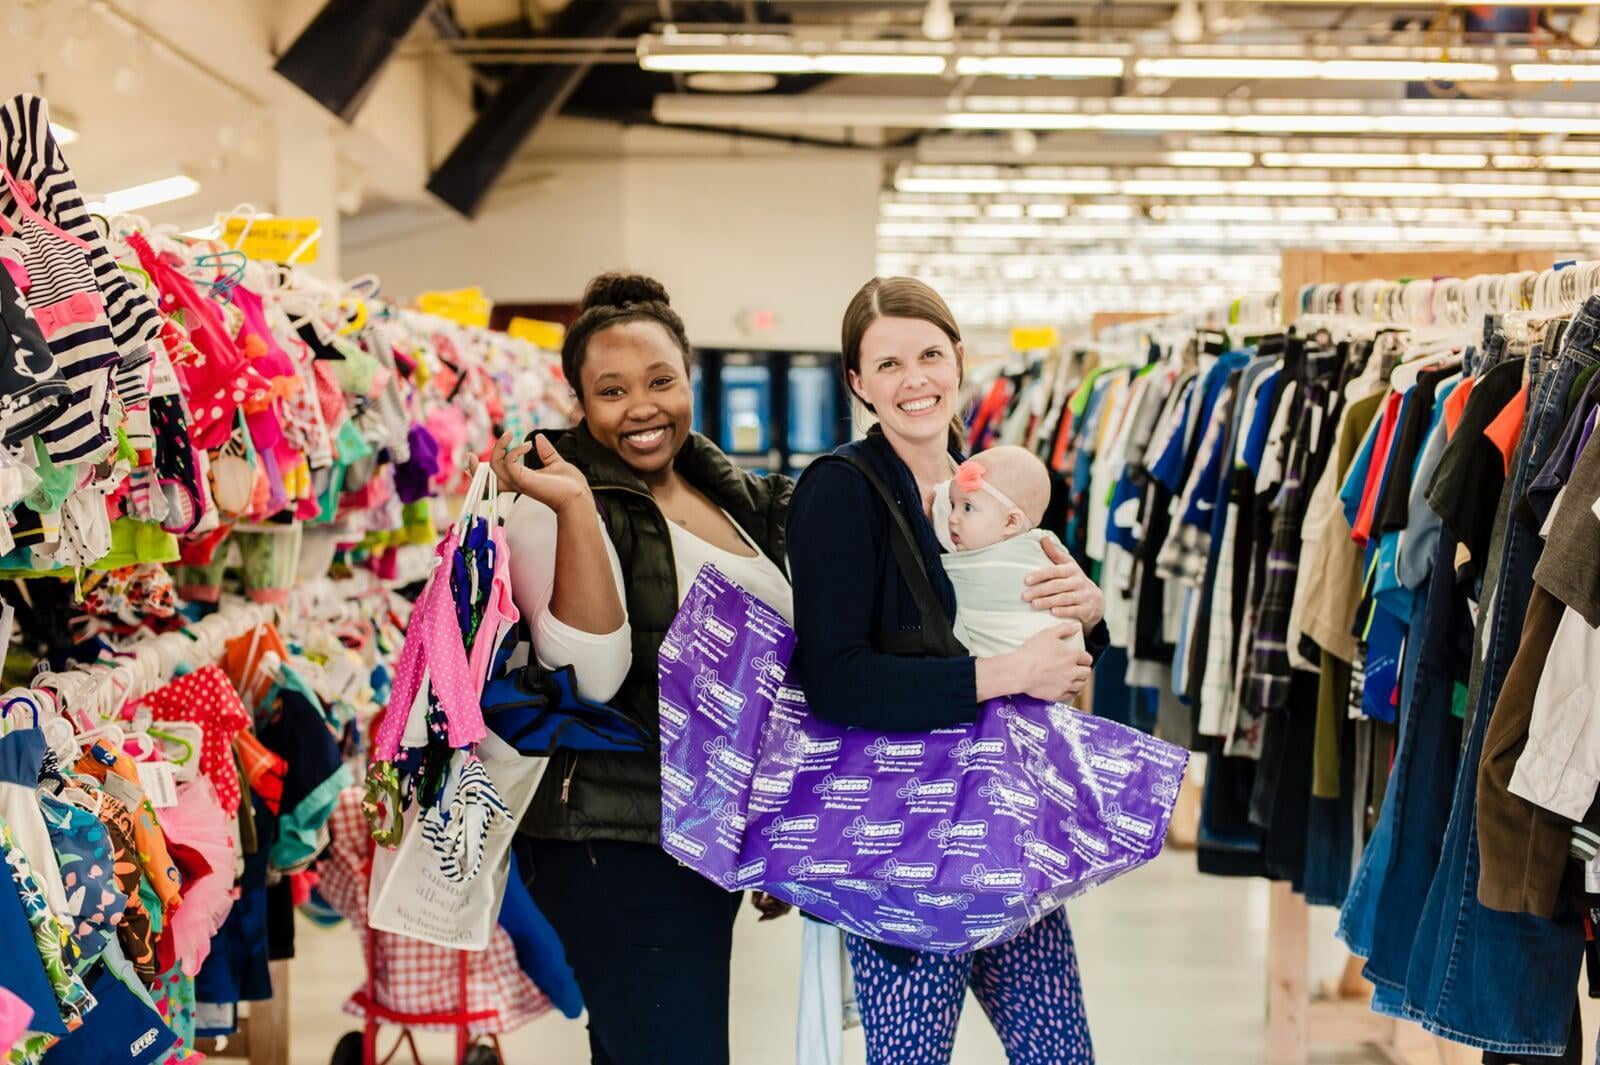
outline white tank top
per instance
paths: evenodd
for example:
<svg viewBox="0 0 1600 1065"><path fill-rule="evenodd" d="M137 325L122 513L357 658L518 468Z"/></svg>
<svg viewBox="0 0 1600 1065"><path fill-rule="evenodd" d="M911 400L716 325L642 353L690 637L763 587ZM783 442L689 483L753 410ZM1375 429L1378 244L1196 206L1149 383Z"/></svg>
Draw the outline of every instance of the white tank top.
<svg viewBox="0 0 1600 1065"><path fill-rule="evenodd" d="M779 567L762 553L730 516L730 522L741 538L754 553L753 557L747 557L725 550L668 521L680 595L687 594L701 568L708 563L713 565L724 575L776 611L792 624L793 620L793 598L790 583Z"/></svg>

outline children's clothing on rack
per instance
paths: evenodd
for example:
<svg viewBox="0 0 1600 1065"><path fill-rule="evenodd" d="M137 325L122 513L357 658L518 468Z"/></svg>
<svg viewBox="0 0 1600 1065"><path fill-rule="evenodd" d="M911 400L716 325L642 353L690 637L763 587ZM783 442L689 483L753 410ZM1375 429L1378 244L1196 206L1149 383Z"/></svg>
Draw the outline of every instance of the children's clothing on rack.
<svg viewBox="0 0 1600 1065"><path fill-rule="evenodd" d="M332 284L293 267L251 260L221 241L181 238L132 216L90 216L40 98L25 94L0 104L0 416L0 634L8 668L0 693L0 851L11 874L0 887L7 954L0 969L0 1030L11 1062L192 1061L196 1037L234 1032L239 1002L272 997L269 961L293 956L295 905L316 905L314 865L329 847L331 819L391 690L411 604L394 590L428 576L417 567L439 540L441 500L462 490L498 435L565 423L568 394L555 355L519 339L402 309L378 299L376 280ZM452 533L426 620L452 632L464 698L448 702L446 739L465 747L485 735L477 696L500 640L519 619L508 595L504 533L481 519ZM482 837L510 817L468 753L433 827L467 879L488 863ZM493 991L507 1001L489 1030L505 1030L549 1009L505 942ZM360 575L333 583L330 567Z"/></svg>

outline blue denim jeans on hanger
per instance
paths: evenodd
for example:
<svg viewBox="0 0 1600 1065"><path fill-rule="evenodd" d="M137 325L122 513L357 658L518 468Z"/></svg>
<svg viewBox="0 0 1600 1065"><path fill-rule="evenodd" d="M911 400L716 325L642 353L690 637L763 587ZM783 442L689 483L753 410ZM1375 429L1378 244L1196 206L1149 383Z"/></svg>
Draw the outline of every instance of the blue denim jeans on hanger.
<svg viewBox="0 0 1600 1065"><path fill-rule="evenodd" d="M1416 728L1416 713L1413 706L1418 661L1427 631L1427 604L1425 599L1413 615L1413 627L1406 641L1402 660L1399 705L1399 731L1394 762L1378 820L1362 854L1347 897L1342 907L1336 934L1354 954L1364 958L1372 957L1379 899L1392 861L1398 805L1397 792L1403 790L1409 736Z"/></svg>
<svg viewBox="0 0 1600 1065"><path fill-rule="evenodd" d="M1436 867L1448 812L1448 781L1454 779L1461 730L1450 712L1452 690L1448 675L1453 613L1458 607L1454 569L1455 540L1442 529L1428 580L1418 587L1401 665L1396 751L1379 818L1363 852L1336 932L1354 954L1369 959L1364 975L1376 985L1373 1008L1394 1017L1400 1014L1399 994L1412 943L1411 934ZM1467 373L1479 356L1470 347L1464 355L1463 368ZM1419 774L1421 786L1410 787L1413 774ZM1380 946L1379 928L1385 931L1387 946Z"/></svg>
<svg viewBox="0 0 1600 1065"><path fill-rule="evenodd" d="M1580 370L1600 360L1593 347L1600 330L1600 298L1592 297L1567 328L1557 356L1551 357L1554 345L1530 352L1530 397L1522 434L1496 518L1496 533L1485 581L1462 756L1440 863L1422 913L1406 983L1405 1013L1429 1030L1461 1043L1510 1054L1557 1055L1565 1050L1570 1030L1573 988L1579 975L1584 943L1582 924L1490 910L1478 902L1477 770L1489 718L1519 641L1542 541L1534 531L1512 517L1512 503L1520 498L1562 430L1567 395Z"/></svg>
<svg viewBox="0 0 1600 1065"><path fill-rule="evenodd" d="M1389 821L1391 838L1390 859L1378 883L1363 887L1363 899L1368 892L1376 897L1370 917L1370 949L1364 975L1379 988L1373 1008L1399 1016L1399 1001L1388 1001L1403 990L1419 916L1437 868L1450 809L1451 788L1456 776L1461 732L1461 722L1452 714L1453 656L1451 613L1460 608L1453 562L1457 542L1447 529L1442 529L1425 603L1418 620L1414 670L1404 703L1398 747L1380 821ZM1353 912L1346 919L1354 930L1362 926ZM1352 930L1350 942L1360 941Z"/></svg>

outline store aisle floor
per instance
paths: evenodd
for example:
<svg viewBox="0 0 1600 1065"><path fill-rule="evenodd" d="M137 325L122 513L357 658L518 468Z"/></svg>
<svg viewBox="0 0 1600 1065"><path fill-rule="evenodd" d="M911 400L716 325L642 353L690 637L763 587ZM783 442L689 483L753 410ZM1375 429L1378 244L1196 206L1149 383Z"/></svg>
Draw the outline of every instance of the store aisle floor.
<svg viewBox="0 0 1600 1065"><path fill-rule="evenodd" d="M1199 876L1191 854L1174 853L1070 905L1098 1059L1105 1065L1251 1065L1262 1061L1267 884ZM799 934L797 920L758 924L747 909L736 937L733 1039L736 1065L793 1065ZM302 922L293 968L293 1065L324 1065L338 1036L356 1025L339 1007L362 977L361 958L347 929L323 931ZM510 1065L580 1065L588 1060L583 1024L549 1016L506 1038L504 1045ZM957 1065L1004 1065L1004 1054L976 1003L969 998L957 1045ZM1318 974L1338 972L1329 919L1313 920L1313 967ZM430 1035L420 1040L428 1065L449 1065L452 1043L448 1036ZM1319 1054L1317 1065L1361 1065L1378 1060L1353 1047L1346 1053ZM858 1030L846 1035L846 1062L852 1065L865 1061L862 1037ZM394 1037L386 1032L381 1044L386 1049Z"/></svg>

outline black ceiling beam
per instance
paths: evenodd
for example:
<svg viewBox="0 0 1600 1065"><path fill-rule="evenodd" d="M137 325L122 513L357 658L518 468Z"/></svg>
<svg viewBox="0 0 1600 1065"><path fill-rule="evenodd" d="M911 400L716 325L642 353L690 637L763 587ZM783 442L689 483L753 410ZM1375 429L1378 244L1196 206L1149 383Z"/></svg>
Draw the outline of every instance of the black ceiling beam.
<svg viewBox="0 0 1600 1065"><path fill-rule="evenodd" d="M353 121L377 76L411 28L429 6L430 0L329 0L275 64L275 70L347 123Z"/></svg>
<svg viewBox="0 0 1600 1065"><path fill-rule="evenodd" d="M437 198L463 215L471 218L492 186L525 142L545 119L558 112L591 68L591 63L526 65L510 74L496 93L485 103L474 121L430 179L427 188ZM627 4L588 1L571 3L551 24L548 35L560 38L597 38L613 36L627 14Z"/></svg>

